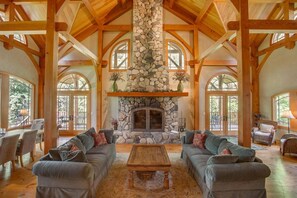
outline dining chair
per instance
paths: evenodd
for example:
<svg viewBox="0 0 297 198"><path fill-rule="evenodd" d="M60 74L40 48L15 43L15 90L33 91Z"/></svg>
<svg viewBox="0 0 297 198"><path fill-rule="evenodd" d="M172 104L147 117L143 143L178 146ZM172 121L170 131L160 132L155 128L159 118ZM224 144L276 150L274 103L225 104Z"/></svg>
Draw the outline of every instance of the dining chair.
<svg viewBox="0 0 297 198"><path fill-rule="evenodd" d="M32 122L31 128L29 129L34 130L43 130L44 128L44 118L40 118L38 119L34 119ZM38 135L37 133L36 140L36 144L39 144L40 150L44 150L42 148L42 143L44 140L43 133L39 133Z"/></svg>
<svg viewBox="0 0 297 198"><path fill-rule="evenodd" d="M30 152L30 156L32 160L33 161L34 161L34 157L33 152L35 148L36 137L37 133L38 130L30 130L32 131L27 131L23 133L23 136L21 140L20 138L16 151L16 156L20 158L21 165L23 168L23 160L22 156Z"/></svg>
<svg viewBox="0 0 297 198"><path fill-rule="evenodd" d="M4 168L4 164L9 161L13 162L12 163L13 172L15 169L15 163L16 151L19 138L20 134L15 134L17 135L6 136L1 138L0 141L0 164L2 164Z"/></svg>

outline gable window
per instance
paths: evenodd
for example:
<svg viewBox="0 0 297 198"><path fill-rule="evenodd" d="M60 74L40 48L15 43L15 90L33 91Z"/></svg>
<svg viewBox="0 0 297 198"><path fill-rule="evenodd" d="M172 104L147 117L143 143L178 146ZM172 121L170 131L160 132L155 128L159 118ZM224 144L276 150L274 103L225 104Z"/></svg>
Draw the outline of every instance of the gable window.
<svg viewBox="0 0 297 198"><path fill-rule="evenodd" d="M169 70L185 70L185 52L181 45L180 45L174 41L167 41L167 46L166 50L167 50L166 58L167 64L169 68Z"/></svg>
<svg viewBox="0 0 297 198"><path fill-rule="evenodd" d="M207 90L210 91L237 91L238 89L238 85L237 81L233 76L226 74L222 74L217 76L213 78L212 78L208 85Z"/></svg>
<svg viewBox="0 0 297 198"><path fill-rule="evenodd" d="M288 124L288 119L286 118L281 118L282 113L289 110L290 108L290 94L288 93L282 93L284 94L280 94L273 97L273 120L276 120L280 126L287 126Z"/></svg>
<svg viewBox="0 0 297 198"><path fill-rule="evenodd" d="M114 46L111 52L110 61L110 69L113 70L117 70L121 71L122 70L126 70L128 67L130 59L130 52L129 54L130 48L130 44L129 40L125 40L121 41Z"/></svg>
<svg viewBox="0 0 297 198"><path fill-rule="evenodd" d="M32 106L32 98L33 96L32 91L33 85L19 78L10 75L9 80L9 109L8 122L8 126L9 128L14 127L21 126L25 124L28 124L32 115L33 111Z"/></svg>
<svg viewBox="0 0 297 198"><path fill-rule="evenodd" d="M90 88L89 83L86 81L87 80L80 75L76 74L70 74L65 76L59 81L59 82L57 86L57 90L60 91L86 91L90 90Z"/></svg>

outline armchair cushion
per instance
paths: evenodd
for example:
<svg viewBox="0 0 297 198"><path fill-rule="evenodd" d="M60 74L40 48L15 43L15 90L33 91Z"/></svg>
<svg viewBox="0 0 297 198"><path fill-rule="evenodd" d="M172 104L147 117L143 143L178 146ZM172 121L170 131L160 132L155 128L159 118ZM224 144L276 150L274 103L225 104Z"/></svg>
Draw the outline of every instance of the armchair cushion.
<svg viewBox="0 0 297 198"><path fill-rule="evenodd" d="M273 132L274 128L274 126L272 125L265 124L261 123L260 126L260 131L263 132L269 133Z"/></svg>

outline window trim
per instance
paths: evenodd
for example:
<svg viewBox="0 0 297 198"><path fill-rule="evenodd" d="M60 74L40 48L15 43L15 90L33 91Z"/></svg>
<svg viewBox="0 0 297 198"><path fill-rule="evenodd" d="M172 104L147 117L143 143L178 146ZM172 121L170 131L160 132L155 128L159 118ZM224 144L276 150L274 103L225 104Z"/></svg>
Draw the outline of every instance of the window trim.
<svg viewBox="0 0 297 198"><path fill-rule="evenodd" d="M182 71L186 72L187 70L187 54L185 49L183 45L177 41L173 39L165 39L165 67L166 65L168 67L168 71L171 72L177 72ZM180 47L181 50L184 56L184 69L169 69L168 60L168 46L169 42L171 42L175 44L179 47Z"/></svg>
<svg viewBox="0 0 297 198"><path fill-rule="evenodd" d="M58 77L57 82L57 92L67 92L65 91L74 92L91 92L92 88L92 87L89 81L82 73L76 72L68 72L70 73L66 73ZM85 80L89 87L89 90L58 90L58 85L61 80L62 79L67 76L69 75L73 75L72 74L78 75Z"/></svg>
<svg viewBox="0 0 297 198"><path fill-rule="evenodd" d="M218 92L223 93L221 92L228 93L228 92L237 93L239 90L239 86L236 91L232 90L220 90L214 91L208 90L209 83L210 83L212 79L220 75L227 75L232 76L235 80L236 78L237 84L238 82L238 77L233 74L234 73L224 72L219 72L219 73L212 75L208 80L205 87L205 91L208 93L216 93Z"/></svg>
<svg viewBox="0 0 297 198"><path fill-rule="evenodd" d="M130 39L124 39L119 41L114 44L110 51L109 60L109 71L112 72L122 72L127 71L127 70L129 67L131 63L130 64L131 58L131 54ZM126 69L116 69L112 68L112 55L115 49L122 43L123 43L126 42L128 43L128 64Z"/></svg>

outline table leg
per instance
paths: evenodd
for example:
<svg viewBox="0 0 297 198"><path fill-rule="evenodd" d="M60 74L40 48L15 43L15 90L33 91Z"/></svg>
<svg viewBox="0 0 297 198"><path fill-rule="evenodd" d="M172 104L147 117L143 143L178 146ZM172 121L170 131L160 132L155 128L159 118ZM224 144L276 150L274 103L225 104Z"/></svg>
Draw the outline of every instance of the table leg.
<svg viewBox="0 0 297 198"><path fill-rule="evenodd" d="M129 171L129 188L133 188L134 182L133 175L133 171Z"/></svg>
<svg viewBox="0 0 297 198"><path fill-rule="evenodd" d="M164 171L164 187L165 189L169 189L169 177L168 179L169 172L168 171Z"/></svg>

